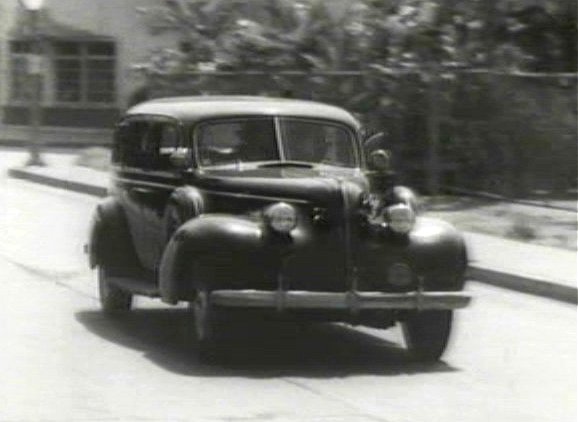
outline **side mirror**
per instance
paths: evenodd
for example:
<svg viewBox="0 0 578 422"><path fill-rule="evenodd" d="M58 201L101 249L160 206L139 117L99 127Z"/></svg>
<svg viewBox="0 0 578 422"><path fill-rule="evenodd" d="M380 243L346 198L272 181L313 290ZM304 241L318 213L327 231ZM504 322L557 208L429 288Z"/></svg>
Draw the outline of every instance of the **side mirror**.
<svg viewBox="0 0 578 422"><path fill-rule="evenodd" d="M391 152L387 147L387 136L385 132L379 132L365 139L363 143L365 153L369 169L383 173L392 172L392 156Z"/></svg>
<svg viewBox="0 0 578 422"><path fill-rule="evenodd" d="M382 172L387 172L391 171L391 151L383 149L378 149L373 151L369 154L368 161L368 165L370 169Z"/></svg>
<svg viewBox="0 0 578 422"><path fill-rule="evenodd" d="M190 154L189 156L190 150L187 148L177 148L171 153L169 158L170 162L174 167L179 168L187 168L190 163Z"/></svg>

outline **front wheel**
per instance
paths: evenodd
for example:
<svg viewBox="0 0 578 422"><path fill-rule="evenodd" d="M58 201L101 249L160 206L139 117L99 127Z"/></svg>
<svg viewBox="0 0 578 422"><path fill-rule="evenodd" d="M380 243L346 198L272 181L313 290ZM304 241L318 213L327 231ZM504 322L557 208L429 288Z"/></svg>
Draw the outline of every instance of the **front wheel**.
<svg viewBox="0 0 578 422"><path fill-rule="evenodd" d="M453 315L452 310L444 310L442 311L427 311L414 313L402 322L402 326L404 337L408 350L417 360L431 362L439 360L446 348L449 338L451 330Z"/></svg>
<svg viewBox="0 0 578 422"><path fill-rule="evenodd" d="M132 305L132 294L128 293L117 286L111 283L110 278L104 268L100 267L98 269L98 288L101 307L105 314L111 316L116 316L129 310Z"/></svg>

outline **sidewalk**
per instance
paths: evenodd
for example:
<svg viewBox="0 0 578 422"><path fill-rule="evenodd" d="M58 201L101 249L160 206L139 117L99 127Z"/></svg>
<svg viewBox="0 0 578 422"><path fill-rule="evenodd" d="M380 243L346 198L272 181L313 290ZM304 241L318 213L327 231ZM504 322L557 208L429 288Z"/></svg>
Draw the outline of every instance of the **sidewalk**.
<svg viewBox="0 0 578 422"><path fill-rule="evenodd" d="M573 251L550 247L531 244L477 233L465 232L466 241L469 247L470 261L468 272L469 278L502 287L577 304L577 254Z"/></svg>
<svg viewBox="0 0 578 422"><path fill-rule="evenodd" d="M477 233L464 232L470 255L470 263L468 271L469 278L501 287L554 299L575 304L578 303L577 278L577 254L570 250L530 244ZM32 167L11 169L9 173L12 177L101 197L106 195L109 178L106 173L88 168L75 166L63 166L61 167Z"/></svg>

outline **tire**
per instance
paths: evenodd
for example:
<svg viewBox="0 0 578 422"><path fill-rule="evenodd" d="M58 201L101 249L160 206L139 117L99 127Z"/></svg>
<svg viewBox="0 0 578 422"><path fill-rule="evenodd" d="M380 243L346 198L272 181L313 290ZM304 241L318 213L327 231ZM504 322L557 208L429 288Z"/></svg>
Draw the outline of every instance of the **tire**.
<svg viewBox="0 0 578 422"><path fill-rule="evenodd" d="M196 291L195 299L189 303L189 312L187 324L187 331L186 335L188 344L190 345L198 358L203 361L213 361L219 356L222 331L222 313L211 303L209 291L205 288L201 288Z"/></svg>
<svg viewBox="0 0 578 422"><path fill-rule="evenodd" d="M433 362L440 359L447 346L451 330L453 315L452 310L444 310L442 311L427 311L414 313L402 322L402 326L404 337L407 347L413 358L422 362Z"/></svg>
<svg viewBox="0 0 578 422"><path fill-rule="evenodd" d="M130 310L132 305L132 294L129 293L123 290L111 283L105 269L101 265L98 269L98 287L100 303L103 313L109 316L117 316Z"/></svg>

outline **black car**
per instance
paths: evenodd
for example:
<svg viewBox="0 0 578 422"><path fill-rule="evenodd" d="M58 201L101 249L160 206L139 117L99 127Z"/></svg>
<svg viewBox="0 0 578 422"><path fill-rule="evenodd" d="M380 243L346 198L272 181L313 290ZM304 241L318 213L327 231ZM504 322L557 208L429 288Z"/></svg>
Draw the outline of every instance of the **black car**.
<svg viewBox="0 0 578 422"><path fill-rule="evenodd" d="M167 304L189 303L191 329L199 354L209 356L219 344L220 334L231 316L256 314L264 318L286 318L304 321L339 321L385 329L401 322L410 353L422 360L437 360L443 353L450 333L453 309L465 307L471 298L462 292L467 259L463 237L449 224L417 216L417 197L411 189L396 184L389 157L380 136L362 140L360 123L348 112L338 107L310 101L258 97L206 96L157 99L136 105L127 112L116 128L113 155L114 173L109 197L97 206L88 247L91 267L98 269L100 301L105 312L114 316L130 309L133 295L158 297Z"/></svg>

